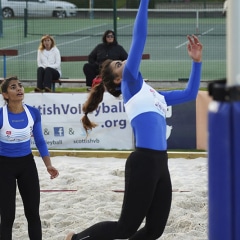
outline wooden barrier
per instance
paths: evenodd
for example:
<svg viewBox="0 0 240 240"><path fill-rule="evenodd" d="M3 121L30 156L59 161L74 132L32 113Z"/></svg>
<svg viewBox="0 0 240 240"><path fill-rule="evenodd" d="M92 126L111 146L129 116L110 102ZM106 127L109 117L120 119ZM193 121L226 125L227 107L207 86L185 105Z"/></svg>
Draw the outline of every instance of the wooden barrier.
<svg viewBox="0 0 240 240"><path fill-rule="evenodd" d="M86 83L86 80L84 79L60 79L62 78L55 80L52 81L52 92L55 92L55 84L57 83L61 84L62 83L70 83L68 84L75 83ZM61 58L61 62L69 62L84 61L88 62L88 57L87 55L83 55L81 56L62 56ZM142 57L143 60L147 60L150 59L150 54L143 54Z"/></svg>
<svg viewBox="0 0 240 240"><path fill-rule="evenodd" d="M18 50L10 49L0 49L0 56L3 56L3 77L6 78L7 74L7 69L6 56L17 56L18 54Z"/></svg>

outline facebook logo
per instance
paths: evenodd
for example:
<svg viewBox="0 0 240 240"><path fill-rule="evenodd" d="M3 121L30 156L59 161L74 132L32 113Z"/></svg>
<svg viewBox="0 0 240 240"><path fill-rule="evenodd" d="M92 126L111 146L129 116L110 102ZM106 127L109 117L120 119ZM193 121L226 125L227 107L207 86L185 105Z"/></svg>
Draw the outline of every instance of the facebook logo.
<svg viewBox="0 0 240 240"><path fill-rule="evenodd" d="M54 136L59 137L60 136L64 136L64 128L62 127L54 127Z"/></svg>

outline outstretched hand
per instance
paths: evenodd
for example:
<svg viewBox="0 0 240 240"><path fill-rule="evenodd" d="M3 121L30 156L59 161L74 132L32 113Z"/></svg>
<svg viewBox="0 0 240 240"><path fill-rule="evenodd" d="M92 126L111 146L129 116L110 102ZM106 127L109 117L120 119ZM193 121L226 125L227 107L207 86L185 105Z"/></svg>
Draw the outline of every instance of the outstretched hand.
<svg viewBox="0 0 240 240"><path fill-rule="evenodd" d="M189 56L191 57L193 61L197 62L201 62L202 60L202 52L203 46L200 42L197 36L194 35L190 36L188 35L187 37L189 41L187 45L187 48Z"/></svg>

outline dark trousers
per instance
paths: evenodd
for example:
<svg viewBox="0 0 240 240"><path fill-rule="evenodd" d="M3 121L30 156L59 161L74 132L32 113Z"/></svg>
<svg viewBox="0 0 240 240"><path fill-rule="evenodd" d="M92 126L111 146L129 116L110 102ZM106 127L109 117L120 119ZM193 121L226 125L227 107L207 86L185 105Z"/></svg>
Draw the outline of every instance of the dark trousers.
<svg viewBox="0 0 240 240"><path fill-rule="evenodd" d="M0 207L1 219L0 240L12 240L12 227L14 222L15 216L16 194L16 186L18 186L19 192L21 196L23 203L24 207L24 211L28 224L28 232L30 240L42 240L42 235L41 222L39 214L40 195L40 191L38 174L34 159L32 153L24 157L12 158L0 156Z"/></svg>
<svg viewBox="0 0 240 240"><path fill-rule="evenodd" d="M85 75L86 79L86 86L91 87L92 85L93 80L99 73L99 65L95 64L87 63L83 65L83 71Z"/></svg>
<svg viewBox="0 0 240 240"><path fill-rule="evenodd" d="M166 225L170 210L172 198L172 189L170 176L168 168L168 159L166 151L157 151L145 149L137 149L135 152L131 153L127 160L125 168L125 191L121 214L118 221L107 221L98 223L80 233L73 235L72 240L108 240L119 239L142 240L154 240L159 238L162 234ZM139 228L144 219L146 218L144 227L140 229Z"/></svg>
<svg viewBox="0 0 240 240"><path fill-rule="evenodd" d="M60 75L58 71L55 69L48 67L44 69L43 67L39 67L37 70L37 87L40 89L44 89L45 87L49 87L47 88L51 89L52 80L56 80L59 79Z"/></svg>

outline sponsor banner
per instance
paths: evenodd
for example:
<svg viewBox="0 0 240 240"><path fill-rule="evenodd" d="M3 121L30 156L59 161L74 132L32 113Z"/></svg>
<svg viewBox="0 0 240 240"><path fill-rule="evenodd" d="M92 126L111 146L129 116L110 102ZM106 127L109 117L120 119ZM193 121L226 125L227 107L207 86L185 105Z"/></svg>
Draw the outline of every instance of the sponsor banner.
<svg viewBox="0 0 240 240"><path fill-rule="evenodd" d="M117 150L126 149L132 149L133 147L132 130L128 120L122 100L114 97L107 93L104 94L104 98L96 111L88 115L89 119L99 125L92 131L88 131L88 136L85 131L80 121L83 115L82 108L83 103L86 101L87 93L76 94L66 93L30 93L25 94L24 103L39 109L42 117L42 125L43 133L49 149L119 149ZM31 142L31 147L35 148L34 138Z"/></svg>
<svg viewBox="0 0 240 240"><path fill-rule="evenodd" d="M186 103L172 106L171 110L167 116L166 120L167 120L168 137L167 139L168 145L168 149L196 149L196 101L192 101Z"/></svg>
<svg viewBox="0 0 240 240"><path fill-rule="evenodd" d="M121 98L116 98L106 92L103 100L95 111L88 115L89 119L99 125L91 131L85 132L80 121L83 115L82 106L87 99L88 93L31 93L25 94L24 103L39 109L42 119L42 130L49 149L105 149L128 150L134 148L134 139L131 127L126 114L123 102ZM192 149L196 148L196 110L195 101L171 107L168 107L166 116L167 128L166 138L168 142L168 149ZM32 138L31 145L32 148L36 148L34 140ZM3 101L1 97L1 106L3 105Z"/></svg>
<svg viewBox="0 0 240 240"><path fill-rule="evenodd" d="M83 115L82 106L88 96L87 93L79 94L63 94L65 93L57 94L52 93L50 94L38 94L41 99L33 102L33 98L36 97L36 94L26 94L24 102L29 103L39 109L42 116L42 120L43 132L48 145L49 149L53 148L62 149L66 148L81 149L128 149L132 148L132 131L126 115L122 100L114 97L107 93L104 94L104 98L95 111L88 115L89 119L99 125L87 134L86 133L80 121Z"/></svg>

